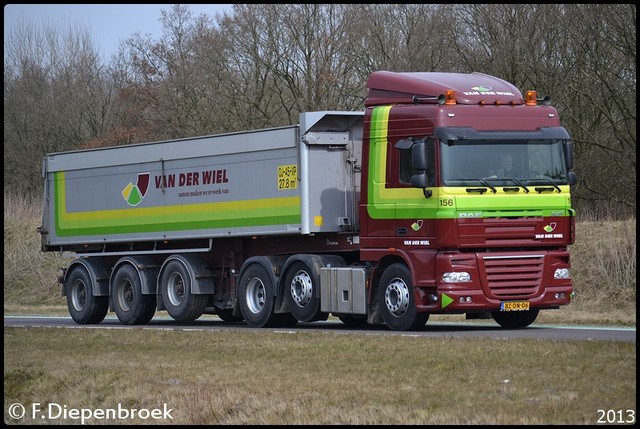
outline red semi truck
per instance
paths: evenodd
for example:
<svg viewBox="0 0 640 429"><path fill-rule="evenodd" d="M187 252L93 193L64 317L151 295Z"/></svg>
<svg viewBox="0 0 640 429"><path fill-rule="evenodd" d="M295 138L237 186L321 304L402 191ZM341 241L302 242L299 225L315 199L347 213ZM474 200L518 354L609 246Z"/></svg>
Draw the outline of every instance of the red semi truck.
<svg viewBox="0 0 640 429"><path fill-rule="evenodd" d="M326 111L301 113L298 125L217 135L45 155L43 167L45 189L41 233L43 251L72 252L75 257L59 278L71 317L79 324L100 323L111 309L124 324L145 324L160 310L178 321L191 321L215 312L223 321L244 321L252 327L290 326L298 322L325 320L331 315L350 325L385 324L392 330L421 330L431 314L466 314L467 318L492 317L502 327L525 327L534 322L540 310L555 309L570 303L572 293L569 247L575 239L575 213L571 206L570 188L576 181L570 135L560 124L557 110L533 91L522 92L504 80L481 73L394 72L380 71L370 74L364 112Z"/></svg>

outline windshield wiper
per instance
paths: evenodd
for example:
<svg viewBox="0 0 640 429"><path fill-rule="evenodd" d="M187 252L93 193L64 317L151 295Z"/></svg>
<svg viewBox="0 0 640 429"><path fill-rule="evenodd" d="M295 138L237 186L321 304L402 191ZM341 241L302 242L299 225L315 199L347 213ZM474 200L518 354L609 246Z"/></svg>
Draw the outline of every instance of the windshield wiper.
<svg viewBox="0 0 640 429"><path fill-rule="evenodd" d="M509 178L506 180L510 180L512 181L524 189L526 193L528 193L530 192L528 188L521 182L518 180L514 178Z"/></svg>
<svg viewBox="0 0 640 429"><path fill-rule="evenodd" d="M497 192L495 188L485 180L481 178L476 179L482 184L485 186L489 187L492 191L494 193L496 193Z"/></svg>
<svg viewBox="0 0 640 429"><path fill-rule="evenodd" d="M546 178L539 178L535 180L542 180L547 182L555 188L559 193L562 192L560 188L553 182L550 179ZM544 187L538 187L534 188L536 192L540 193L547 190L553 190L552 188Z"/></svg>

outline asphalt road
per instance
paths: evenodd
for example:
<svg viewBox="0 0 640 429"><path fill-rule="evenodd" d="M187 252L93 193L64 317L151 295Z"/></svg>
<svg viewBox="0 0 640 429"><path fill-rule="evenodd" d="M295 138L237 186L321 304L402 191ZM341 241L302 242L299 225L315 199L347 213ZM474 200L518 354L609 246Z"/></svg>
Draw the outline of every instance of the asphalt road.
<svg viewBox="0 0 640 429"><path fill-rule="evenodd" d="M224 322L214 317L204 318L188 323L177 323L171 318L156 317L146 325L122 325L116 317L108 316L102 323L90 325L78 325L70 317L58 316L8 316L4 315L4 327L55 327L85 329L129 329L133 328L177 330L198 330L223 331L244 330L280 332L331 332L343 334L394 335L433 337L447 338L452 337L478 337L507 339L524 338L555 340L618 341L636 343L636 329L623 327L554 326L533 324L524 329L505 329L490 323L470 323L428 322L422 330L406 332L392 331L384 326L349 327L336 320L308 323L298 323L294 327L280 328L251 328L243 322L232 323Z"/></svg>

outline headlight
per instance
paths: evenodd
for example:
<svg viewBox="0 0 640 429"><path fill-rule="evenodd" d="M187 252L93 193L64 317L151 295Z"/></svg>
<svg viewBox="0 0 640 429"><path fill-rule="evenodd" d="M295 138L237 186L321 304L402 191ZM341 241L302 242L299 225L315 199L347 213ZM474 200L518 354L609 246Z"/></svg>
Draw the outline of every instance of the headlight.
<svg viewBox="0 0 640 429"><path fill-rule="evenodd" d="M554 275L554 279L569 279L570 277L570 272L568 268L560 268L555 270Z"/></svg>
<svg viewBox="0 0 640 429"><path fill-rule="evenodd" d="M443 273L442 277L442 281L446 283L465 283L471 281L471 275L467 272L446 272L448 273Z"/></svg>

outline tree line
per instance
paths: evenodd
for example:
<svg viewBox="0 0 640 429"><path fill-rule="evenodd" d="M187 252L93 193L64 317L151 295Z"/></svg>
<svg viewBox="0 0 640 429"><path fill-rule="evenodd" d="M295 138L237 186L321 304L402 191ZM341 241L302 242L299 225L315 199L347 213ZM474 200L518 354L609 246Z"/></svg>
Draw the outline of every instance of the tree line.
<svg viewBox="0 0 640 429"><path fill-rule="evenodd" d="M4 95L4 192L42 195L41 161L44 153L189 137L295 124L301 111L326 110L363 110L368 74L377 70L405 71L480 72L504 78L523 91L533 89L550 96L575 144L575 170L580 179L573 192L573 207L598 218L636 217L636 6L629 4L235 4L230 12L213 16L193 14L186 4L175 4L162 11L163 34L156 40L136 32L123 41L112 58L103 58L92 40L90 28L20 25L5 40Z"/></svg>

